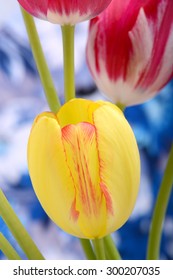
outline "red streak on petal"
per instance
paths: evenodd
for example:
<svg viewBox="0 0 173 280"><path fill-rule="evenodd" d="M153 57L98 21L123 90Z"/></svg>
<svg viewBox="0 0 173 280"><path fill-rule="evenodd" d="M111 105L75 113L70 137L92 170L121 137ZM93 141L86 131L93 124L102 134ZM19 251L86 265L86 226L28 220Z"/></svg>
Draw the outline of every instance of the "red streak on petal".
<svg viewBox="0 0 173 280"><path fill-rule="evenodd" d="M101 181L100 185L101 190L104 196L106 201L106 206L108 211L112 216L114 213L112 204L112 200L110 194L109 194L107 186ZM98 153L99 165L99 173L100 181L101 179L102 181L103 173L104 175L104 170L106 167L105 168L105 163L102 159L100 155L99 147L98 142L99 141L98 136L99 138L97 129L95 130L96 140L96 144ZM94 121L94 117L93 115L93 119Z"/></svg>
<svg viewBox="0 0 173 280"><path fill-rule="evenodd" d="M81 140L78 136L77 138L77 142L76 149L77 147L76 153L78 153L79 157L78 174L79 175L80 189L82 201L85 209L86 214L90 215L93 214L97 215L98 211L98 206L96 202L95 192L94 187L89 170L88 162L86 152L83 148L81 149ZM80 123L80 129L82 129L85 133L85 134L82 140L84 145L89 143L87 142L92 142L94 134L95 134L95 129L93 125L86 123Z"/></svg>
<svg viewBox="0 0 173 280"><path fill-rule="evenodd" d="M71 217L75 223L78 219L79 215L79 211L76 210L76 200L75 198L71 206L71 212L70 210Z"/></svg>
<svg viewBox="0 0 173 280"><path fill-rule="evenodd" d="M106 186L102 181L100 184L100 186L102 191L104 195L106 202L107 209L110 214L113 215L114 213L112 204L112 200L110 195Z"/></svg>
<svg viewBox="0 0 173 280"><path fill-rule="evenodd" d="M101 198L98 199L97 196L94 183L93 183L89 168L88 154L88 150L93 143L95 135L95 127L89 123L84 122L76 125L68 125L62 129L62 136L63 142L65 141L68 145L71 151L68 155L64 143L64 151L68 167L74 183L75 194L75 198L81 200L82 207L82 211L84 211L87 216L95 215L95 216L99 215L100 204L101 202ZM72 175L71 167L68 158L70 156L73 162L76 173ZM76 217L75 210L76 200L73 204L72 211L72 216ZM101 197L101 193L100 196Z"/></svg>
<svg viewBox="0 0 173 280"><path fill-rule="evenodd" d="M75 193L75 197L73 202L71 206L70 215L71 213L71 218L72 218L74 222L76 222L79 216L79 211L76 210L76 190L75 181L73 176L75 175L73 174L72 174L70 166L68 162L68 158L64 144L63 139L63 138L68 139L69 142L70 140L70 131L72 128L72 126L67 126L65 127L61 130L62 134L62 144L63 142L64 152L65 158L69 172L70 176L72 179L73 184ZM73 149L75 148L73 146L72 143L71 144Z"/></svg>

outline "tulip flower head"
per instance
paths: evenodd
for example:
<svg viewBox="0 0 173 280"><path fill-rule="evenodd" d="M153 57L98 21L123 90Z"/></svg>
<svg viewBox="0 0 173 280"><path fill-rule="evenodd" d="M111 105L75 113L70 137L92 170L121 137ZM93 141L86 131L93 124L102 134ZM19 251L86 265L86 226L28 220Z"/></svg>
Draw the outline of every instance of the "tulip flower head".
<svg viewBox="0 0 173 280"><path fill-rule="evenodd" d="M173 77L173 0L127 0L123 1L119 0L113 0L106 10L97 17L91 21L90 26L87 47L87 58L88 64L94 79L98 87L102 91L115 103L121 103L127 106L141 103L155 96L160 89Z"/></svg>
<svg viewBox="0 0 173 280"><path fill-rule="evenodd" d="M131 213L135 203L138 192L140 172L140 166L138 149L134 135L122 112L114 105L108 102L95 102L87 100L77 99L73 99L61 107L57 114L51 113L43 113L38 116L35 121L29 138L28 149L28 163L31 179L37 196L48 215L57 225L65 231L75 236L82 238L100 238L114 231L123 225L126 221Z"/></svg>
<svg viewBox="0 0 173 280"><path fill-rule="evenodd" d="M76 24L77 23L94 17L104 10L109 4L110 4L111 0L79 0L75 1L73 0L18 0L18 1L23 8L29 13L34 16L42 19L47 20L53 23L57 23L63 25L67 24L72 25Z"/></svg>

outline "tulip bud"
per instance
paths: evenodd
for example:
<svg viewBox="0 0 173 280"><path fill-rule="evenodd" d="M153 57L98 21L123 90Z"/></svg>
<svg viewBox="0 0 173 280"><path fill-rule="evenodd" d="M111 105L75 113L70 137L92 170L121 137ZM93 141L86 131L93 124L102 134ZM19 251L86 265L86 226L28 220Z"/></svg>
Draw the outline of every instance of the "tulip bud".
<svg viewBox="0 0 173 280"><path fill-rule="evenodd" d="M138 149L134 135L122 112L114 105L108 102L95 102L87 100L77 99L73 99L61 107L57 114L49 113L43 113L38 116L35 121L29 138L28 149L28 162L29 170L34 189L39 200L45 210L51 219L61 228L68 233L81 238L100 238L114 231L123 225L126 221L131 213L135 203L138 192L140 173L140 163Z"/></svg>
<svg viewBox="0 0 173 280"><path fill-rule="evenodd" d="M18 0L18 1L23 8L29 13L34 16L42 19L47 20L53 23L57 23L63 25L67 24L72 25L73 25L79 22L92 18L97 15L101 12L110 4L111 0L76 0L78 1L70 0L35 0L29 1L31 0Z"/></svg>
<svg viewBox="0 0 173 280"><path fill-rule="evenodd" d="M87 60L94 79L99 89L104 92L107 97L115 103L120 103L127 106L141 103L155 96L158 92L173 76L173 0L128 0L124 1L118 0L113 0L107 9L97 17L91 21L87 45Z"/></svg>

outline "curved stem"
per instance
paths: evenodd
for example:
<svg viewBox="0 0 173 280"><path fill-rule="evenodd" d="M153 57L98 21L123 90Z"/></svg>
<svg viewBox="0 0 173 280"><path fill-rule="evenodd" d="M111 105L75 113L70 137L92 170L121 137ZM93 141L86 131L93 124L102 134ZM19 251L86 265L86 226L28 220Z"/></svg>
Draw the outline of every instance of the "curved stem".
<svg viewBox="0 0 173 280"><path fill-rule="evenodd" d="M66 102L70 100L71 99L75 98L75 84L74 57L74 32L75 26L65 25L61 27L62 33L63 42L63 46L64 66L64 84L65 100Z"/></svg>
<svg viewBox="0 0 173 280"><path fill-rule="evenodd" d="M96 257L94 253L91 245L90 240L86 239L80 239L80 242L84 252L88 260L96 260Z"/></svg>
<svg viewBox="0 0 173 280"><path fill-rule="evenodd" d="M35 23L32 17L22 8L21 9L21 10L26 28L29 39L34 57L38 70L40 77L44 90L48 104L52 112L57 113L61 105L60 104L59 98L58 98L56 90L47 64L45 58L39 38L35 24Z"/></svg>
<svg viewBox="0 0 173 280"><path fill-rule="evenodd" d="M109 235L103 238L104 242L105 250L107 259L112 260L121 260L121 257L114 243L114 241L113 241L111 236Z"/></svg>
<svg viewBox="0 0 173 280"><path fill-rule="evenodd" d="M0 235L0 249L6 257L10 260L21 260L21 259L17 252L16 251L9 242L4 236L1 232Z"/></svg>
<svg viewBox="0 0 173 280"><path fill-rule="evenodd" d="M165 171L157 198L154 211L153 214L150 231L148 243L147 254L147 259L151 260L155 260L159 259L159 255L160 247L161 237L163 222L165 217L166 211L168 204L172 188L173 180L173 143L171 149L169 156L166 167Z"/></svg>
<svg viewBox="0 0 173 280"><path fill-rule="evenodd" d="M105 252L104 244L103 239L96 239L92 240L94 247L97 259L98 260L104 260L106 259Z"/></svg>
<svg viewBox="0 0 173 280"><path fill-rule="evenodd" d="M44 258L31 238L18 218L11 206L3 193L1 189L0 190L0 215L6 224L9 228L13 235L16 239L28 258L28 259L35 260L43 260Z"/></svg>

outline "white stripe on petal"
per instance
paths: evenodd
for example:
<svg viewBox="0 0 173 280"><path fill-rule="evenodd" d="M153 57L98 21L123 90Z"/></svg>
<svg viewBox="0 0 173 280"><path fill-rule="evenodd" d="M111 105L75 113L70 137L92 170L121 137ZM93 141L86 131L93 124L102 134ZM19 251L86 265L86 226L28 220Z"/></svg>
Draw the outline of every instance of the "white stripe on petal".
<svg viewBox="0 0 173 280"><path fill-rule="evenodd" d="M63 15L62 13L55 12L48 10L47 17L48 20L53 23L57 23L62 25L71 24L69 25L74 25L79 22L81 22L85 20L90 18L91 16L91 12L89 11L85 14L80 15L79 11L68 14L68 16L64 11Z"/></svg>
<svg viewBox="0 0 173 280"><path fill-rule="evenodd" d="M38 12L37 15L38 18L44 20L48 21L47 20L47 17L44 13Z"/></svg>
<svg viewBox="0 0 173 280"><path fill-rule="evenodd" d="M98 57L99 55L100 54L95 54L95 45L94 47L95 43L96 37L98 26L96 22L91 28L88 35L90 36L88 36L87 49L86 47L87 55L87 59L89 63L88 63L93 76L95 77L93 78L96 78L98 74L96 68L95 59L96 55L98 55ZM100 59L100 57L99 57L99 61Z"/></svg>
<svg viewBox="0 0 173 280"><path fill-rule="evenodd" d="M107 72L105 68L105 64L103 60L100 60L100 73L99 73L95 71L95 81L98 87L102 92L108 98L114 103L120 103L125 105L128 106L142 103L153 97L156 93L157 92L152 92L146 88L147 89L137 88L135 89L133 85L130 82L124 81L122 77L121 77L115 81L111 80L110 79L107 74Z"/></svg>
<svg viewBox="0 0 173 280"><path fill-rule="evenodd" d="M129 33L129 36L131 40L132 46L132 52L130 56L129 61L127 72L127 81L135 86L140 78L141 75L144 70L149 62L150 62L152 53L154 38L153 31L147 19L143 9L141 9L138 16L137 20L133 28Z"/></svg>
<svg viewBox="0 0 173 280"><path fill-rule="evenodd" d="M111 80L110 79L105 68L105 64L103 59L100 59L100 72L95 72L95 81L100 90L114 103L121 103L125 105L128 105L132 103L131 101L132 101L134 93L134 90L131 84L129 84L122 79L122 77L115 81ZM135 98L136 100L136 95Z"/></svg>

